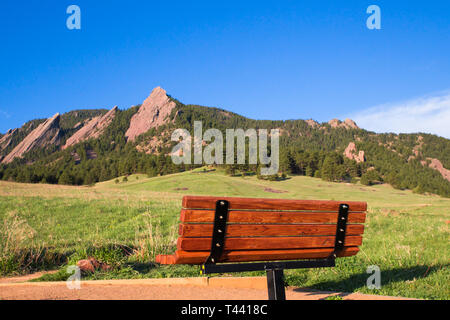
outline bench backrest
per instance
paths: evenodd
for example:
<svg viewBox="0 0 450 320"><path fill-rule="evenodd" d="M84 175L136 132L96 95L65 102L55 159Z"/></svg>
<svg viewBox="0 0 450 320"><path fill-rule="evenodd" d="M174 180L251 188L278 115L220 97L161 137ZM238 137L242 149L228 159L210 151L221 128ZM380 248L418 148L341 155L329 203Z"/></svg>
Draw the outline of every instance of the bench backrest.
<svg viewBox="0 0 450 320"><path fill-rule="evenodd" d="M313 259L325 258L334 252L338 214L340 205L346 203L349 207L344 248L338 253L338 257L353 256L358 252L361 245L367 206L366 202L352 202L301 200L217 197L195 196L185 196L182 203L177 250L173 256L159 256L157 261L164 264L203 264L210 254L211 250L212 236L216 205L217 200L225 200L229 202L228 220L223 251L220 262L238 262Z"/></svg>

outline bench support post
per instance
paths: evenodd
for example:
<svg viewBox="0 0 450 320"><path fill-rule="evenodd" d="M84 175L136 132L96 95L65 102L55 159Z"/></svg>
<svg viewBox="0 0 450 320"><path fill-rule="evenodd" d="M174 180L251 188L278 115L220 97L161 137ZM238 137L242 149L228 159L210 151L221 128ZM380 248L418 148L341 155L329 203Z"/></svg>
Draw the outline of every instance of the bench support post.
<svg viewBox="0 0 450 320"><path fill-rule="evenodd" d="M284 282L284 274L283 269L269 269L267 270L266 271L267 276L268 296L269 300L286 300Z"/></svg>
<svg viewBox="0 0 450 320"><path fill-rule="evenodd" d="M335 245L334 250L331 256L331 258L336 258L338 254L342 251L345 245L346 231L347 227L347 223L349 211L349 205L345 204L341 204L339 208L339 211L337 225L335 240Z"/></svg>
<svg viewBox="0 0 450 320"><path fill-rule="evenodd" d="M229 202L225 200L220 200L216 202L216 206L214 222L212 238L211 249L210 255L205 262L205 264L215 264L219 261L222 254L225 243L225 236L227 228L228 214L229 206Z"/></svg>

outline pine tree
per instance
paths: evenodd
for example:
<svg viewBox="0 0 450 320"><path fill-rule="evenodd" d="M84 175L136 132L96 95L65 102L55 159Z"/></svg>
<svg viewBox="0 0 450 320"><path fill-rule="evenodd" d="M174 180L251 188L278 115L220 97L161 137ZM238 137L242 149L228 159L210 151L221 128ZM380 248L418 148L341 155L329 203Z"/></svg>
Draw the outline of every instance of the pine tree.
<svg viewBox="0 0 450 320"><path fill-rule="evenodd" d="M69 185L73 184L73 179L65 170L60 176L58 180L58 183L62 185Z"/></svg>

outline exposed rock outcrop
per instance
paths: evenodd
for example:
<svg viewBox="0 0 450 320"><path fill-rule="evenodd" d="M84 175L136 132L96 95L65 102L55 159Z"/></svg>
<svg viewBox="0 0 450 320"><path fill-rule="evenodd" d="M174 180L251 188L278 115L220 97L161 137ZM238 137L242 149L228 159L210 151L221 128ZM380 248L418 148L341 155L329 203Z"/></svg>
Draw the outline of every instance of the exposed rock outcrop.
<svg viewBox="0 0 450 320"><path fill-rule="evenodd" d="M22 140L2 161L2 163L9 163L13 161L16 157L21 157L27 152L33 149L38 148L42 148L51 145L59 145L60 141L60 126L59 128L60 114L58 113L53 116L42 123Z"/></svg>
<svg viewBox="0 0 450 320"><path fill-rule="evenodd" d="M362 151L357 152L357 150L356 146L354 142L350 142L348 146L345 150L343 155L349 159L354 160L359 163L364 162L365 162L365 153L366 152Z"/></svg>
<svg viewBox="0 0 450 320"><path fill-rule="evenodd" d="M337 127L341 126L341 121L337 119L333 119L329 121L328 124L333 128L339 128Z"/></svg>
<svg viewBox="0 0 450 320"><path fill-rule="evenodd" d="M352 120L347 118L346 120L345 118L343 125L347 128L355 129L359 129L360 128L356 125L355 121Z"/></svg>
<svg viewBox="0 0 450 320"><path fill-rule="evenodd" d="M156 128L166 123L168 117L176 105L167 95L165 90L157 86L152 92L148 98L143 103L136 114L131 119L130 126L125 135L128 139L128 141L133 141L140 135L152 128Z"/></svg>
<svg viewBox="0 0 450 320"><path fill-rule="evenodd" d="M336 128L355 129L359 129L359 128L353 120L349 119L345 119L344 122L341 121L337 119L333 119L328 122L328 123L332 128Z"/></svg>
<svg viewBox="0 0 450 320"><path fill-rule="evenodd" d="M115 106L115 107L102 116L95 117L91 120L68 139L62 149L65 149L71 146L91 138L98 138L110 124L114 118L119 107Z"/></svg>
<svg viewBox="0 0 450 320"><path fill-rule="evenodd" d="M158 149L164 146L164 140L159 137L154 136L149 139L148 139L143 143L139 145L136 146L136 148L139 152L143 152L147 154L154 154L159 155L160 153Z"/></svg>
<svg viewBox="0 0 450 320"><path fill-rule="evenodd" d="M431 158L427 157L426 160L421 160L420 163L424 166L428 165L431 168L438 171L442 176L446 180L450 181L450 170L445 168L439 159ZM419 157L423 157L421 150L423 146L424 143L423 139L424 140L423 136L418 135L417 140L417 145L413 148L412 153L413 151L413 155L409 156L408 161L408 162Z"/></svg>
<svg viewBox="0 0 450 320"><path fill-rule="evenodd" d="M12 130L11 128L10 130L8 130L6 134L0 138L0 151L1 151L7 148L10 144L13 136L17 133L17 129Z"/></svg>
<svg viewBox="0 0 450 320"><path fill-rule="evenodd" d="M444 167L440 160L432 158L428 158L426 159L430 161L429 167L438 171L439 171L443 178L449 181L450 181L450 170L449 170L445 168Z"/></svg>
<svg viewBox="0 0 450 320"><path fill-rule="evenodd" d="M314 120L310 119L309 120L305 120L305 121L310 127L315 128L319 127L320 126L319 123Z"/></svg>
<svg viewBox="0 0 450 320"><path fill-rule="evenodd" d="M415 159L421 155L421 153L420 152L424 143L423 140L423 136L418 135L420 136L417 137L417 145L413 148L412 153L413 151L413 155L409 156L408 161L408 162L414 159Z"/></svg>

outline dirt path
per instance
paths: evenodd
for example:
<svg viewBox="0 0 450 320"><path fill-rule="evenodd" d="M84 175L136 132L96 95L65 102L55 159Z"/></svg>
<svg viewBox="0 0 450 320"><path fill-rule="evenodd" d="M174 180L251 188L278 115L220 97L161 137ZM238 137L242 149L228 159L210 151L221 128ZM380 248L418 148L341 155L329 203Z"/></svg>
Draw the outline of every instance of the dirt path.
<svg viewBox="0 0 450 320"><path fill-rule="evenodd" d="M56 271L46 271L42 272L39 272L27 275L21 276L10 277L4 278L0 278L0 284L13 283L21 283L29 281L35 279L39 278L44 275L46 274L50 274L58 272Z"/></svg>
<svg viewBox="0 0 450 320"><path fill-rule="evenodd" d="M161 279L125 280L83 281L79 290L68 289L66 282L16 283L7 283L0 281L0 300L7 300L108 300L112 299L117 300L224 300L267 300L266 278L262 277L256 277L244 280L235 278L227 279L220 278L212 280L206 278L186 279ZM331 292L321 292L312 290L295 288L287 288L286 295L288 300L319 300L335 295L339 295L345 300L396 300L405 298L387 297L354 293L350 294Z"/></svg>

